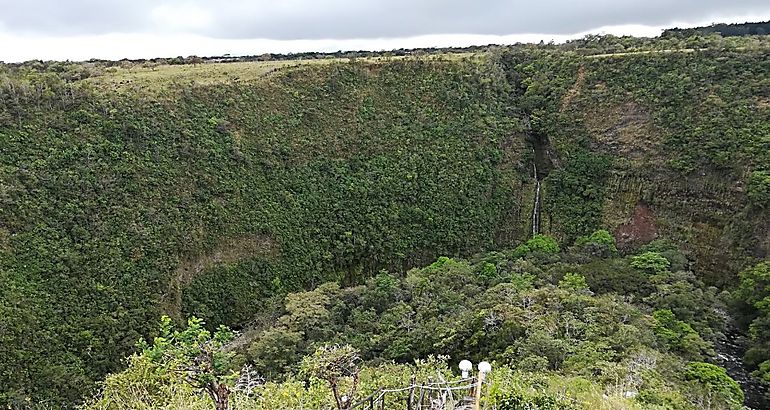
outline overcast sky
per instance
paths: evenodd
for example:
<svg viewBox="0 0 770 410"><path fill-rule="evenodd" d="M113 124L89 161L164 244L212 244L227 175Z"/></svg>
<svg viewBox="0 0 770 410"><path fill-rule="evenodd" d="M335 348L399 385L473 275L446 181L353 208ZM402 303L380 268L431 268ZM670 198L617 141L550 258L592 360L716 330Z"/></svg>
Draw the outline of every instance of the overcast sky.
<svg viewBox="0 0 770 410"><path fill-rule="evenodd" d="M725 22L770 20L770 0L0 0L0 59L8 62L32 59L145 58L184 55L260 54L267 52L329 51L357 49L383 49L539 41L562 41L592 33L630 34L651 36L658 35L663 28Z"/></svg>

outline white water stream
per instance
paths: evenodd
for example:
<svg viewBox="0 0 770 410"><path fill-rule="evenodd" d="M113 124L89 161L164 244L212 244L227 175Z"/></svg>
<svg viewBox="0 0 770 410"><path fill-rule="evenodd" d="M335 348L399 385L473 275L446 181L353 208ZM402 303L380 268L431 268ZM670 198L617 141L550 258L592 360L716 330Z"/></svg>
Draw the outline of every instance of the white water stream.
<svg viewBox="0 0 770 410"><path fill-rule="evenodd" d="M532 233L533 237L539 233L540 229L540 199L541 183L538 176L536 161L533 161L533 167L535 182L535 193L533 210L532 217Z"/></svg>

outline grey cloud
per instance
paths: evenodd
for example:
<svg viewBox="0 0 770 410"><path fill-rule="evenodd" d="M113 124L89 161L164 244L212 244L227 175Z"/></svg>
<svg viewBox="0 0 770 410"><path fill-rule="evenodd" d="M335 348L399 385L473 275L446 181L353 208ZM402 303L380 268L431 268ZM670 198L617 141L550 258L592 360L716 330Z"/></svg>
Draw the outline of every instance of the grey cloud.
<svg viewBox="0 0 770 410"><path fill-rule="evenodd" d="M82 35L121 32L129 32L144 31L148 29L146 14L148 9L152 7L154 2L150 0L121 1L105 0L0 0L0 26L7 32L22 34Z"/></svg>
<svg viewBox="0 0 770 410"><path fill-rule="evenodd" d="M609 25L633 24L652 25L669 25L676 21L701 21L718 20L719 16L770 15L770 3L766 0L544 0L537 1L505 0L222 0L139 0L127 1L105 0L0 0L0 26L11 32L55 35L98 34L117 32L154 32L176 30L220 38L251 38L290 39L402 37L429 34L515 34L526 33L571 34ZM177 15L182 16L192 7L207 16L206 24L189 26L164 24L152 11L160 6L180 11Z"/></svg>

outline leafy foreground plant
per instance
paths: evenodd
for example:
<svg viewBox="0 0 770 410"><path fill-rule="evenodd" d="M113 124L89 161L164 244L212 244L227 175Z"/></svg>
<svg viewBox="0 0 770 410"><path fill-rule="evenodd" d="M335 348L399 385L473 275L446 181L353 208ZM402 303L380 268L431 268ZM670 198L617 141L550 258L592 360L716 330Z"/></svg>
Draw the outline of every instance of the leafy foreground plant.
<svg viewBox="0 0 770 410"><path fill-rule="evenodd" d="M102 399L94 404L98 407L115 408L152 408L162 405L171 396L195 392L204 392L218 410L224 410L228 408L231 386L238 377L238 373L232 370L232 360L234 353L225 350L225 346L233 339L234 333L227 327L221 326L213 334L203 327L203 320L194 317L190 318L185 329L180 331L174 331L170 317L164 316L160 323L160 336L154 338L152 346L142 339L137 345L141 352L129 357L129 369L121 374L107 377Z"/></svg>
<svg viewBox="0 0 770 410"><path fill-rule="evenodd" d="M341 346L322 346L312 355L304 358L302 364L302 374L327 382L332 392L338 409L348 409L352 405L358 385L360 369L358 364L361 360L358 351L348 345ZM342 394L342 385L346 379L351 379L346 393Z"/></svg>

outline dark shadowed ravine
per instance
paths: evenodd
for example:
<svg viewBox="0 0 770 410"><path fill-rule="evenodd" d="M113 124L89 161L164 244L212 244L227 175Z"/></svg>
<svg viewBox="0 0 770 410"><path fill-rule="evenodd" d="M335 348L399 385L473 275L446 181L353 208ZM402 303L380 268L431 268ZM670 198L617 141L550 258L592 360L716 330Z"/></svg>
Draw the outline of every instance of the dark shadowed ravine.
<svg viewBox="0 0 770 410"><path fill-rule="evenodd" d="M755 410L767 409L770 408L770 402L767 398L767 387L762 384L758 379L752 376L750 371L747 367L742 358L745 352L746 341L745 336L741 334L735 329L731 327L726 334L724 339L716 343L715 346L717 353L717 364L725 368L730 376L739 383L745 395L745 405L749 408Z"/></svg>

